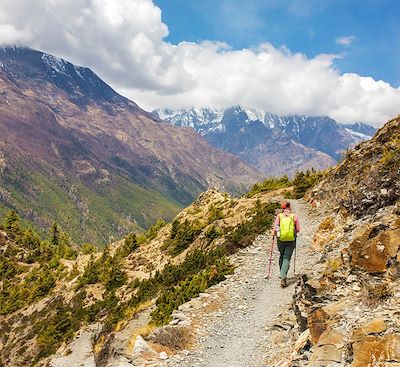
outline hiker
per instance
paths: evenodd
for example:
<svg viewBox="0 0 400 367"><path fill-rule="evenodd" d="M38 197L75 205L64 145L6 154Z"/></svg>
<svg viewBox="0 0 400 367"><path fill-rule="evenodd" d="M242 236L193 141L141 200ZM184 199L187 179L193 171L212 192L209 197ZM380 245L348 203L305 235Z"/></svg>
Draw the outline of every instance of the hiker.
<svg viewBox="0 0 400 367"><path fill-rule="evenodd" d="M298 216L291 211L291 207L289 202L282 203L282 213L279 213L276 218L273 230L273 238L277 237L277 244L280 255L279 262L281 284L282 289L288 285L286 280L291 258L296 245L296 239L297 235L300 231L300 225Z"/></svg>

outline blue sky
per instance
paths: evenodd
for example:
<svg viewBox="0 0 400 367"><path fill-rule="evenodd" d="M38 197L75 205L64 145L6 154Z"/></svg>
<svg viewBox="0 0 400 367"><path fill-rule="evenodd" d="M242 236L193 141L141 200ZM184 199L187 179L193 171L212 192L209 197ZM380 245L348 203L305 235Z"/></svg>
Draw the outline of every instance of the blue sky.
<svg viewBox="0 0 400 367"><path fill-rule="evenodd" d="M284 45L294 52L300 52L310 57L323 53L341 54L343 58L335 60L335 65L343 72L353 72L363 76L371 76L375 79L381 79L396 87L400 87L400 26L399 22L400 12L400 1L396 0L246 0L154 0L162 10L162 20L168 27L170 33L166 40L174 44L184 41L198 42L203 40L225 41L235 49L248 48L264 42L272 43L276 47ZM351 37L352 43L347 45L338 44L336 40L342 37Z"/></svg>
<svg viewBox="0 0 400 367"><path fill-rule="evenodd" d="M147 110L162 108L216 107L221 108L239 105L279 114L299 114L331 117L340 122L364 121L379 126L400 113L400 28L398 19L400 14L400 0L138 0L0 0L0 45L15 44L35 48L66 59L76 64L89 67L114 88Z"/></svg>

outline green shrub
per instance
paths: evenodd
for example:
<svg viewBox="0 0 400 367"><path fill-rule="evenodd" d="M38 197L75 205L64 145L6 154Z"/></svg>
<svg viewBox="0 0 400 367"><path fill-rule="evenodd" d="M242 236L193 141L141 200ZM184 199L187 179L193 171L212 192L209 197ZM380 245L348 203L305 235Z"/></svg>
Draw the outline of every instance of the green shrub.
<svg viewBox="0 0 400 367"><path fill-rule="evenodd" d="M274 202L263 204L262 205L258 200L255 204L253 211L253 214L250 220L240 224L227 236L227 241L226 245L231 248L234 249L247 246L251 244L258 235L270 229L272 225L275 218L276 209L280 207L279 203Z"/></svg>
<svg viewBox="0 0 400 367"><path fill-rule="evenodd" d="M145 235L146 239L149 241L155 238L157 235L160 229L164 227L166 224L167 223L163 220L158 220L156 223L149 228Z"/></svg>
<svg viewBox="0 0 400 367"><path fill-rule="evenodd" d="M222 233L221 229L217 227L214 225L213 225L209 227L205 233L205 236L211 241L218 238L222 236L223 233Z"/></svg>
<svg viewBox="0 0 400 367"><path fill-rule="evenodd" d="M168 249L169 253L173 256L175 256L179 254L189 247L189 246L195 239L200 233L202 228L201 226L196 226L192 224L187 220L181 224L176 218L172 223L170 234L169 238L163 246L163 249Z"/></svg>
<svg viewBox="0 0 400 367"><path fill-rule="evenodd" d="M225 257L215 262L215 264L207 267L206 269L199 274L194 275L180 282L177 286L164 289L160 296L156 299L156 309L151 314L151 321L159 326L164 325L171 321L171 315L174 310L191 299L197 296L211 286L225 279L225 275L232 273L233 267Z"/></svg>
<svg viewBox="0 0 400 367"><path fill-rule="evenodd" d="M88 255L93 253L96 252L96 246L90 243L84 243L81 247L81 251L84 255Z"/></svg>
<svg viewBox="0 0 400 367"><path fill-rule="evenodd" d="M249 198L260 192L267 192L287 187L294 186L293 192L285 192L284 196L287 198L291 198L296 199L303 197L307 190L312 187L317 183L323 178L323 172L318 172L313 169L302 172L298 172L293 180L289 180L288 176L283 176L279 178L272 177L268 179L261 183L256 183L246 195Z"/></svg>
<svg viewBox="0 0 400 367"><path fill-rule="evenodd" d="M112 291L120 287L126 283L127 279L127 274L123 271L122 260L122 256L127 250L123 248L121 252L117 252L115 256L111 256L108 246L106 247L103 252L101 257L96 261L93 255L92 255L83 273L78 281L78 289L83 287L86 285L100 283L104 285L108 291Z"/></svg>
<svg viewBox="0 0 400 367"><path fill-rule="evenodd" d="M0 292L0 315L5 315L11 313L36 301L46 296L54 288L56 283L54 275L48 266L41 266L43 267L32 269L22 281L18 279L12 279L8 281L3 281L3 286Z"/></svg>
<svg viewBox="0 0 400 367"><path fill-rule="evenodd" d="M3 226L6 231L10 237L14 239L18 239L18 236L20 236L22 231L20 221L21 221L19 216L18 215L15 210L10 210L5 216L3 222Z"/></svg>
<svg viewBox="0 0 400 367"><path fill-rule="evenodd" d="M297 173L293 181L294 190L291 194L291 198L298 199L303 197L307 191L309 189L319 182L323 177L323 172L317 172L314 170L307 170L305 173L301 172Z"/></svg>
<svg viewBox="0 0 400 367"><path fill-rule="evenodd" d="M221 208L217 207L216 206L212 204L209 209L208 214L208 223L212 223L217 220L222 219L224 218Z"/></svg>
<svg viewBox="0 0 400 367"><path fill-rule="evenodd" d="M3 280L10 279L12 278L20 272L20 270L16 264L3 255L0 255L0 279Z"/></svg>
<svg viewBox="0 0 400 367"><path fill-rule="evenodd" d="M79 328L80 323L73 315L71 311L67 308L61 307L57 309L55 314L51 318L47 320L45 328L38 334L37 341L38 345L41 349L41 358L49 355L55 353L59 345L60 341L64 340L66 341L71 340L73 336L75 331Z"/></svg>
<svg viewBox="0 0 400 367"><path fill-rule="evenodd" d="M256 194L262 192L267 192L291 186L291 182L286 174L278 179L274 177L266 179L266 180L260 183L256 183L250 190L247 194L246 197L250 198Z"/></svg>
<svg viewBox="0 0 400 367"><path fill-rule="evenodd" d="M132 232L133 233L130 233L126 236L122 245L118 250L116 256L121 258L125 258L126 257L135 250L139 247L136 234Z"/></svg>
<svg viewBox="0 0 400 367"><path fill-rule="evenodd" d="M100 278L99 276L100 270L99 263L95 260L93 255L91 255L90 259L83 273L79 279L78 282L78 287L82 287L85 285L98 283Z"/></svg>
<svg viewBox="0 0 400 367"><path fill-rule="evenodd" d="M24 231L22 238L22 242L25 247L31 250L37 249L40 245L41 240L39 235L31 228L28 228L28 229Z"/></svg>

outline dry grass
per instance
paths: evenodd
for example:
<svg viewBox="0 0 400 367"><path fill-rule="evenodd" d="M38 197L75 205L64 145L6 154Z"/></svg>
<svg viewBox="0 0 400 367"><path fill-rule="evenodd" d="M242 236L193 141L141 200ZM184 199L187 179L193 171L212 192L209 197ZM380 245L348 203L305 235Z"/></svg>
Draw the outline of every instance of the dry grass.
<svg viewBox="0 0 400 367"><path fill-rule="evenodd" d="M127 350L132 352L137 338L139 335L146 339L154 330L155 326L151 324L147 324L140 327L135 330L134 331L129 340L127 344Z"/></svg>
<svg viewBox="0 0 400 367"><path fill-rule="evenodd" d="M383 301L394 294L387 283L380 283L382 284L377 284L369 286L367 285L363 293L362 299L364 299L366 304L371 307L374 308L383 302Z"/></svg>
<svg viewBox="0 0 400 367"><path fill-rule="evenodd" d="M187 327L166 327L158 329L150 335L148 339L152 342L174 351L176 351L190 348L194 342L194 335L192 331Z"/></svg>
<svg viewBox="0 0 400 367"><path fill-rule="evenodd" d="M318 228L318 231L332 231L335 227L334 220L330 217L326 217L321 223Z"/></svg>
<svg viewBox="0 0 400 367"><path fill-rule="evenodd" d="M323 274L324 276L328 277L332 277L333 275L343 264L341 257L337 257L339 258L335 258L327 260L325 264L325 268Z"/></svg>
<svg viewBox="0 0 400 367"><path fill-rule="evenodd" d="M103 335L101 335L94 345L93 350L94 354L97 355L101 352L105 343L105 336Z"/></svg>

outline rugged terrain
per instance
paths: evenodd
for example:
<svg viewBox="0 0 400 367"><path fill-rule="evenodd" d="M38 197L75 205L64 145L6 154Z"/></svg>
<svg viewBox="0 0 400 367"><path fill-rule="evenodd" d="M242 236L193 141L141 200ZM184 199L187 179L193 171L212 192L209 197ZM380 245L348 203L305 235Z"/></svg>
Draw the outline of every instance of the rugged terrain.
<svg viewBox="0 0 400 367"><path fill-rule="evenodd" d="M298 247L295 267L297 275L294 275L293 260L289 275L289 287L285 289L279 288L278 267L278 254L275 247L270 280L265 279L268 267L268 260L271 243L271 236L267 234L259 236L252 246L240 251L232 261L237 265L235 273L226 281L212 287L207 291L210 296L205 298L206 305L196 310L189 308L185 314L190 319L190 315L196 315L191 322L195 325L203 325L196 330L200 345L186 356L183 352L169 360L166 366L197 367L217 367L221 366L244 367L264 366L264 361L269 352L279 354L267 333L282 326L275 321L291 301L294 287L299 273L303 272L313 262L308 253L308 247L311 242L317 221L309 204L292 201L293 207L301 219L301 223L304 230L298 238Z"/></svg>
<svg viewBox="0 0 400 367"><path fill-rule="evenodd" d="M286 179L268 180L256 186L244 197L237 198L212 190L201 195L169 224L159 222L142 235L133 234L99 252L87 244L79 251L73 247L67 235L55 224L46 238L40 238L12 212L4 218L0 235L0 268L2 278L0 292L0 361L4 367L33 365L61 367L81 364L98 367L161 366L170 365L217 366L229 363L240 367L255 366L395 366L399 364L400 325L398 321L400 222L400 129L400 118L388 122L370 141L359 144L349 152L341 163L323 174L311 173L292 183ZM302 270L298 283L283 291L277 288L276 275L269 284L264 278L269 237L265 236L279 207L278 201L304 191L310 182L315 182L303 201L293 205L302 216L304 237L300 237L298 270ZM236 342L232 347L227 344L232 338ZM282 301L277 311L278 299Z"/></svg>
<svg viewBox="0 0 400 367"><path fill-rule="evenodd" d="M212 145L238 155L246 162L254 166L268 176L277 176L285 174L293 175L295 172L313 168L318 169L324 169L335 164L337 160L341 159L343 152L360 142L371 138L374 133L374 128L362 123L343 125L328 117L288 115L281 116L254 109L237 106L227 109L205 108L196 108L177 110L158 110L153 112L154 115L172 124L180 126L189 126L202 134Z"/></svg>
<svg viewBox="0 0 400 367"><path fill-rule="evenodd" d="M259 173L232 155L212 147L198 134L191 129L162 124L151 115L117 93L88 68L79 67L59 58L26 48L8 47L0 50L0 214L13 207L24 218L34 223L41 228L48 228L53 220L58 221L79 242L107 243L111 236L120 236L132 229L146 228L160 218L171 220L182 207L188 204L201 192L210 187L236 192L249 186L261 177Z"/></svg>
<svg viewBox="0 0 400 367"><path fill-rule="evenodd" d="M305 272L296 288L292 308L281 318L291 325L279 337L284 342L275 346L287 355L283 358L271 355L267 365L284 366L399 366L400 326L398 322L398 301L400 286L398 279L400 255L398 251L400 246L400 139L400 118L396 117L380 129L371 141L360 144L352 151L348 152L346 159L329 173L310 193L308 197L317 198L324 205L320 212L321 222L314 236L311 250L317 257L315 264Z"/></svg>
<svg viewBox="0 0 400 367"><path fill-rule="evenodd" d="M138 237L132 234L101 252L96 252L87 245L77 252L64 234L55 223L47 239L41 240L31 229L23 227L15 213L8 214L4 221L0 239L0 267L3 279L0 291L0 301L1 361L4 366L25 366L40 362L44 365L51 360L54 366L72 365L71 358L82 359L82 353L97 366L112 365L125 355L136 356L132 351L136 336L143 333L154 345L155 350L166 351L182 348L187 338L183 334L176 343L168 344L169 336L163 338L151 333L155 326L167 324L173 320L171 313L181 305L222 280L233 271L229 256L251 244L258 234L269 230L278 206L274 201L274 195L265 191L252 196L235 199L215 191L208 191L200 196L193 204L184 210L169 224L160 222ZM74 341L74 335L78 332L78 341ZM49 356L57 352L56 358Z"/></svg>

